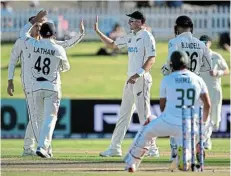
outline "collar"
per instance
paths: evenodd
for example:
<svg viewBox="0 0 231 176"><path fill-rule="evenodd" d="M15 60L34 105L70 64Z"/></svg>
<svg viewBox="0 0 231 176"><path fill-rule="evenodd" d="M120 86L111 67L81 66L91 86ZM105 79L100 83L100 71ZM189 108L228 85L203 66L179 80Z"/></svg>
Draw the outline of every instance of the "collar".
<svg viewBox="0 0 231 176"><path fill-rule="evenodd" d="M178 70L173 72L173 74L184 73L188 72L190 70L186 69L182 69L184 70Z"/></svg>
<svg viewBox="0 0 231 176"><path fill-rule="evenodd" d="M145 29L146 28L141 28L138 32L134 33L136 32L132 31L132 34L136 36L143 32Z"/></svg>
<svg viewBox="0 0 231 176"><path fill-rule="evenodd" d="M192 38L192 33L190 32L184 32L180 34L176 37L187 37Z"/></svg>
<svg viewBox="0 0 231 176"><path fill-rule="evenodd" d="M42 41L51 43L55 43L54 39L47 38L43 38L39 40Z"/></svg>

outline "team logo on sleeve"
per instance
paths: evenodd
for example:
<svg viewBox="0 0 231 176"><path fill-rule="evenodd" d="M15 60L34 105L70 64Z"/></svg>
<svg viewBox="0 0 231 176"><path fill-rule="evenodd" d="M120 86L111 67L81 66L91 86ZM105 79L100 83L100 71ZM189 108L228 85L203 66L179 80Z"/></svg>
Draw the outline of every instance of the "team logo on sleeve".
<svg viewBox="0 0 231 176"><path fill-rule="evenodd" d="M142 38L137 38L136 41L137 42Z"/></svg>
<svg viewBox="0 0 231 176"><path fill-rule="evenodd" d="M169 41L168 48L171 48L172 47L172 43L170 42Z"/></svg>
<svg viewBox="0 0 231 176"><path fill-rule="evenodd" d="M131 43L131 40L133 39L129 38L128 43Z"/></svg>

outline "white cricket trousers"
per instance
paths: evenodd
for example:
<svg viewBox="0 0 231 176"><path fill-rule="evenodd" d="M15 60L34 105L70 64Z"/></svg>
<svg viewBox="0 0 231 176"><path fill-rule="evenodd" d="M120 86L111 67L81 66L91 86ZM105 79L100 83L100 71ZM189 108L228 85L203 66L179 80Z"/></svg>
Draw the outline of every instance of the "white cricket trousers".
<svg viewBox="0 0 231 176"><path fill-rule="evenodd" d="M145 75L139 78L135 84L131 84L126 81L124 86L122 100L120 111L119 120L118 120L115 128L113 133L110 148L113 149L121 149L121 145L122 141L124 138L131 120L132 114L134 113L135 107L138 113L140 123L143 124L147 118L151 116L150 103L150 91L152 83L152 78L150 74L146 73ZM130 78L128 77L127 81Z"/></svg>
<svg viewBox="0 0 231 176"><path fill-rule="evenodd" d="M209 139L211 139L210 138L212 134L213 130L218 130L220 125L221 120L221 116L222 98L222 88L220 87L215 87L211 88L208 88L211 102L211 109L209 119L207 121L205 131L205 141Z"/></svg>
<svg viewBox="0 0 231 176"><path fill-rule="evenodd" d="M35 149L36 146L34 145L37 145L39 140L39 135L40 131L43 121L43 116L45 115L41 115L40 118L38 117L34 114L34 110L33 99L31 90L25 89L24 90L26 101L28 114L29 120L28 118L28 123L26 128L24 140L24 150L31 149ZM59 96L61 99L61 91L59 88Z"/></svg>
<svg viewBox="0 0 231 176"><path fill-rule="evenodd" d="M37 117L32 113L34 113L33 108L33 101L32 92L24 89L25 96L26 100L28 114L29 120L28 118L28 123L26 128L24 140L24 150L31 149L35 149L35 144L39 143L38 142L39 136L39 126Z"/></svg>
<svg viewBox="0 0 231 176"><path fill-rule="evenodd" d="M135 164L138 166L140 163L143 157L148 150L150 145L150 142L153 137L157 137L174 136L175 139L178 146L182 146L183 144L182 131L182 125L174 125L165 120L166 116L165 114L160 115L160 116L153 120L142 128L138 135L133 143L133 145L125 156L125 162L129 165ZM190 127L190 120L186 120L186 149L190 151L191 151L191 146ZM192 159L189 151L186 157L187 161L188 160ZM194 128L197 128L196 124ZM170 119L172 118L167 118Z"/></svg>
<svg viewBox="0 0 231 176"><path fill-rule="evenodd" d="M209 89L209 93L211 101L211 108L210 117L211 121L214 126L214 127L217 131L219 128L219 127L221 120L221 115L222 99L222 91L221 87L216 87L218 88L211 88Z"/></svg>
<svg viewBox="0 0 231 176"><path fill-rule="evenodd" d="M43 119L39 135L38 147L41 147L47 150L50 146L51 145L52 137L56 123L57 119L58 109L59 111L60 99L59 94L60 93L49 90L38 90L33 92L33 93L34 113L36 117L40 118L38 119Z"/></svg>

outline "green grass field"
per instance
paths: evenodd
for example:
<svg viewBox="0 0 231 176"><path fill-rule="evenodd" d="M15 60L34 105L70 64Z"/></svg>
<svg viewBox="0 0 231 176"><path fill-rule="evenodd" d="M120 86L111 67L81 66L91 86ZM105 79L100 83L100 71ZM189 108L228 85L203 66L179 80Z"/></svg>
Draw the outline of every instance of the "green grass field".
<svg viewBox="0 0 231 176"><path fill-rule="evenodd" d="M126 78L127 64L127 55L109 56L94 56L100 47L105 46L100 42L83 42L73 47L67 51L68 57L70 61L71 67L70 71L62 74L62 90L64 98L79 99L88 99L92 98L101 99L121 99L123 86ZM2 44L1 49L1 94L2 98L24 98L24 95L22 91L20 77L20 68L16 68L14 84L15 82L15 92L14 97L9 97L6 92L7 84L7 65L9 61L11 51L13 44ZM160 83L162 76L160 69L166 60L167 56L167 42L157 42L157 54L156 61L151 72L153 79L153 85L151 91L151 99L159 99L159 91ZM229 75L222 79L222 83L223 95L224 99L229 99L230 95L230 80ZM213 49L220 53L226 60L230 66L229 53L225 51L217 49Z"/></svg>
<svg viewBox="0 0 231 176"><path fill-rule="evenodd" d="M117 157L109 158L99 157L98 153L106 149L109 145L110 139L64 139L60 140L60 139L53 140L53 151L54 157L51 159L44 159L37 157L33 157L29 156L25 157L21 157L23 145L23 140L2 139L1 143L2 147L1 152L2 172L2 176L11 176L15 175L22 176L41 175L68 176L72 175L81 176L116 176L131 175L124 171L124 164L121 157ZM213 149L206 152L205 171L202 173L184 172L176 170L173 173L168 170L170 164L169 157L170 156L169 139L165 138L159 138L157 142L160 152L160 158L145 158L142 163L138 172L132 175L146 176L153 175L157 176L164 175L178 176L181 175L217 175L221 176L225 175L229 176L230 166L230 155L229 151L230 147L230 143L229 139L213 139ZM123 143L123 150L125 155L131 143L131 139L125 139Z"/></svg>

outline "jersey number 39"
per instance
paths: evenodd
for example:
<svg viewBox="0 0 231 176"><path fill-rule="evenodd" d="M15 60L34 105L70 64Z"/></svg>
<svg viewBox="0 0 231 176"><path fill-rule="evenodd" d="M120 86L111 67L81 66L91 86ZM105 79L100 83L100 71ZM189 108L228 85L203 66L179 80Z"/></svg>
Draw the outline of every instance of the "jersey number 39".
<svg viewBox="0 0 231 176"><path fill-rule="evenodd" d="M196 93L194 89L190 88L185 90L183 89L176 89L176 92L179 92L180 95L177 98L177 99L179 102L178 106L177 104L176 107L177 108L182 108L183 106L189 106L193 106L195 101L195 95ZM191 104L187 104L187 105L185 103L185 101L191 101Z"/></svg>

